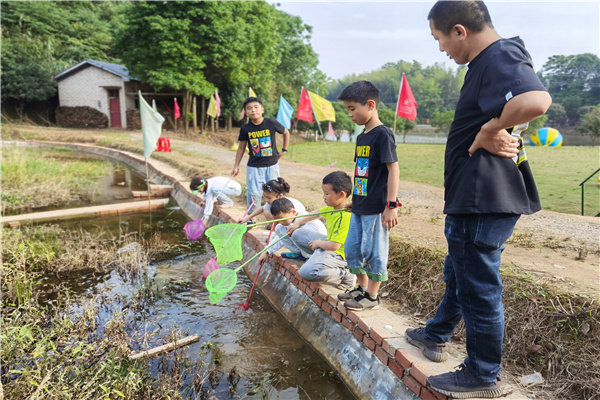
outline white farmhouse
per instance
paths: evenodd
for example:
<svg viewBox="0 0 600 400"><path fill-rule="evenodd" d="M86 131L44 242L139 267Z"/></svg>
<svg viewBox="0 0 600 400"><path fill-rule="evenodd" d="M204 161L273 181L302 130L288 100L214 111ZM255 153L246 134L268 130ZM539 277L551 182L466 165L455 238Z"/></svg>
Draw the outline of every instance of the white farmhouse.
<svg viewBox="0 0 600 400"><path fill-rule="evenodd" d="M127 128L127 120L126 116L127 110L136 110L135 97L137 81L130 77L128 69L120 65L88 59L54 76L58 86L58 93L60 106L72 107L87 106L95 109L108 116L110 127Z"/></svg>

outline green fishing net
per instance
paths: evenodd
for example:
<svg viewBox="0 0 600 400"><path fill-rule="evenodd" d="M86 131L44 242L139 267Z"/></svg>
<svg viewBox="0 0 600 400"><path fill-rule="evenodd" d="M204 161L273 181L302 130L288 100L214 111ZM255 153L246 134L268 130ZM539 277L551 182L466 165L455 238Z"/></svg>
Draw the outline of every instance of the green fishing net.
<svg viewBox="0 0 600 400"><path fill-rule="evenodd" d="M235 270L224 268L220 268L210 273L205 282L206 287L209 292L209 298L212 305L219 302L224 298L226 294L234 288L237 282L237 271L239 268Z"/></svg>
<svg viewBox="0 0 600 400"><path fill-rule="evenodd" d="M235 261L239 261L243 258L242 243L242 238L247 230L246 226L244 225L232 223L221 224L210 227L205 232L205 234L209 239L214 248L217 255L217 261L219 265L225 265Z"/></svg>

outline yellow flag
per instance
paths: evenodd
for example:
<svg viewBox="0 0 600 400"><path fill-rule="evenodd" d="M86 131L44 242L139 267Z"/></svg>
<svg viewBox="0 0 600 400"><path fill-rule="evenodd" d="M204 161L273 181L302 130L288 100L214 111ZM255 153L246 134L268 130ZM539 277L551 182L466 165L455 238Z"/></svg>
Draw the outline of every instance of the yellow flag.
<svg viewBox="0 0 600 400"><path fill-rule="evenodd" d="M335 116L335 111L333 107L332 103L321 97L317 95L312 92L308 91L316 116L319 121L336 121Z"/></svg>
<svg viewBox="0 0 600 400"><path fill-rule="evenodd" d="M207 114L213 118L216 118L218 114L218 110L217 103L213 95L211 94L210 100L207 111Z"/></svg>
<svg viewBox="0 0 600 400"><path fill-rule="evenodd" d="M250 86L249 89L249 97L258 97L254 91Z"/></svg>

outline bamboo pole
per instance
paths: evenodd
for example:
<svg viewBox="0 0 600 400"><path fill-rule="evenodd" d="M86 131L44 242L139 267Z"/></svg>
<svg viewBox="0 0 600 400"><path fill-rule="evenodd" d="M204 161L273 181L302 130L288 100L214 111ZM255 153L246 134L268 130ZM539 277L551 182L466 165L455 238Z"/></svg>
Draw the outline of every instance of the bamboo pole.
<svg viewBox="0 0 600 400"><path fill-rule="evenodd" d="M179 340L144 351L128 356L128 360L132 361L147 358L153 357L160 354L172 351L177 349L199 341L199 336L200 335L196 334Z"/></svg>

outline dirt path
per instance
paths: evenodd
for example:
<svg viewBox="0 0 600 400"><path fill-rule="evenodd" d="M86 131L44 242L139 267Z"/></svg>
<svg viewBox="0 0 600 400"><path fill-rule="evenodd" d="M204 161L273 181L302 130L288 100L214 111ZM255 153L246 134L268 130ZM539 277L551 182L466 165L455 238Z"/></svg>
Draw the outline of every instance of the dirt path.
<svg viewBox="0 0 600 400"><path fill-rule="evenodd" d="M503 255L503 264L513 264L534 274L537 280L559 287L568 292L600 299L600 219L545 211L529 216L524 216L520 219ZM400 224L392 230L392 234L421 244L445 249L443 203L443 189L423 184L401 180L399 194L403 206L400 210ZM229 148L237 136L234 132L216 135L211 138L200 138L217 144L204 144L196 140L183 140L170 132L173 153L160 153L160 160L176 161L180 167L189 166L205 171L212 176L216 175L229 176L234 162L235 152ZM26 138L36 140L62 140L82 142L97 142L101 137L131 147L141 147L141 132L80 131L18 126L2 132L4 141L8 133L11 138L22 140ZM310 211L322 206L321 179L332 169L289 161L284 156L280 162L280 173L291 185L291 196L302 201ZM244 156L237 181L244 184L247 156ZM241 199L229 213L243 215L245 201ZM345 171L352 176L352 170ZM150 159L156 161L158 155ZM9 131L17 129L19 133Z"/></svg>
<svg viewBox="0 0 600 400"><path fill-rule="evenodd" d="M596 218L542 211L530 216L523 216L517 224L515 232L503 255L503 263L507 264L511 263L534 274L538 280L560 287L566 291L600 299L600 220ZM403 205L400 212L400 224L392 230L392 235L413 240L421 244L445 248L446 244L443 231L444 222L443 207L443 189L423 184L406 181L400 181L399 197ZM321 179L332 169L289 161L284 158L280 161L280 173L290 184L292 189L290 196L301 200L309 210L313 210L322 206ZM198 153L198 164L216 174L228 176L234 163L235 152L225 148L199 144L191 144L172 139L173 146ZM241 169L237 181L244 184L245 168ZM243 210L243 203L234 209L241 214ZM242 162L242 168L247 160L246 155ZM352 170L345 171L352 176Z"/></svg>

